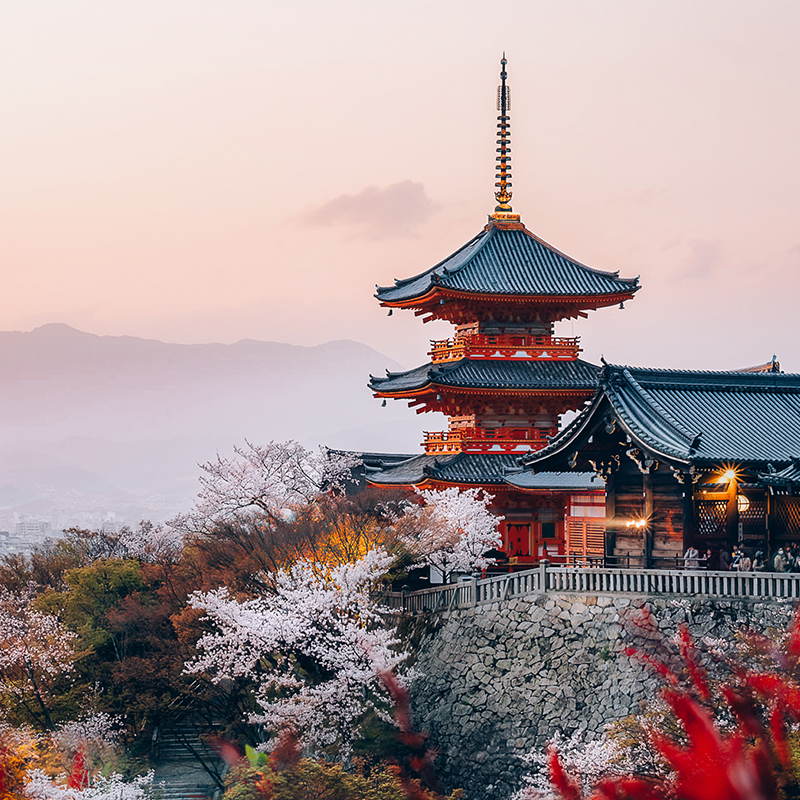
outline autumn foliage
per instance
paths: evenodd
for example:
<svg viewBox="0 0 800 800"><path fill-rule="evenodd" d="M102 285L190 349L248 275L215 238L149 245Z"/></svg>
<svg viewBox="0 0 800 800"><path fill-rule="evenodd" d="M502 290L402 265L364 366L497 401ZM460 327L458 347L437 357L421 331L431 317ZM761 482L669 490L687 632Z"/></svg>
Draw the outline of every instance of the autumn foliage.
<svg viewBox="0 0 800 800"><path fill-rule="evenodd" d="M364 759L354 758L350 770L340 762L332 763L319 759L301 757L300 741L291 729L285 730L270 753L259 753L247 747L247 758L235 760L226 780L225 800L371 800L461 800L463 793L460 789L445 798L440 792L428 751L425 747L425 737L413 730L410 724L408 696L390 672L381 676L396 702L395 713L398 721L400 738L411 745L412 756L410 768L396 760L368 765Z"/></svg>
<svg viewBox="0 0 800 800"><path fill-rule="evenodd" d="M671 725L652 722L643 726L652 750L666 767L663 776L620 775L601 778L587 796L577 777L566 772L556 747L549 749L548 764L551 782L560 800L751 800L781 800L800 797L800 776L798 763L800 712L800 615L798 611L787 635L777 641L745 631L742 638L749 648L741 661L729 661L730 677L715 683L701 664L697 650L685 626L680 630L677 643L683 670L683 677L656 657L631 649L626 652L660 674L666 683L661 693Z"/></svg>

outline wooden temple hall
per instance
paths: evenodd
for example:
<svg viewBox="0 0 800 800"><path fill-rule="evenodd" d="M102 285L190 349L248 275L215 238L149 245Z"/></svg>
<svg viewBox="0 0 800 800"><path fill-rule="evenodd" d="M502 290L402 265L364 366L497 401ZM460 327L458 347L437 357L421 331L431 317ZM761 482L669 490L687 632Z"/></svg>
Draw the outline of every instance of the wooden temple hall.
<svg viewBox="0 0 800 800"><path fill-rule="evenodd" d="M638 279L593 269L562 253L528 230L511 208L510 97L504 56L498 86L496 208L481 231L454 253L420 274L377 288L376 297L386 309L410 309L424 320L445 320L455 326L451 338L432 342L428 362L412 370L369 379L375 398L405 400L419 413L438 410L449 418L447 430L426 432L419 455L370 455L364 458L368 481L375 486L416 488L481 487L494 497L493 508L502 516L503 547L511 568L529 566L541 560L672 567L690 543L714 553L739 541L766 550L800 533L800 466L793 459L800 456L800 376L783 375L774 362L760 372L681 372L595 365L580 359L580 340L555 336L555 324L605 307L622 307L640 288ZM559 434L559 418L568 410L581 413Z"/></svg>
<svg viewBox="0 0 800 800"><path fill-rule="evenodd" d="M735 544L768 557L780 547L800 540L800 431L800 376L772 371L712 372L641 369L606 364L600 372L598 389L590 405L547 447L520 460L524 476L548 474L552 469L590 470L605 482L605 532L602 547L574 553L590 559L602 557L609 564L666 568L677 565L690 545L697 548L710 568L720 567L720 553Z"/></svg>

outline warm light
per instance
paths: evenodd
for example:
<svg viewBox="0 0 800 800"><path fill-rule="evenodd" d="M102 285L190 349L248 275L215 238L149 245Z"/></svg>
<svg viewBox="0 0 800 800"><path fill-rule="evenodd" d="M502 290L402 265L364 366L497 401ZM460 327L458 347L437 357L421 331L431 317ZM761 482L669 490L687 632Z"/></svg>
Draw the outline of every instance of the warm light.
<svg viewBox="0 0 800 800"><path fill-rule="evenodd" d="M630 527L641 528L645 527L647 523L645 519L641 519L637 520L631 520L627 521L626 526L630 528Z"/></svg>
<svg viewBox="0 0 800 800"><path fill-rule="evenodd" d="M749 507L750 503L749 499L743 495L739 495L737 498L737 507L740 514L747 511Z"/></svg>
<svg viewBox="0 0 800 800"><path fill-rule="evenodd" d="M739 465L728 462L720 465L717 474L719 475L719 479L730 482L735 482L740 480L742 476L742 471Z"/></svg>

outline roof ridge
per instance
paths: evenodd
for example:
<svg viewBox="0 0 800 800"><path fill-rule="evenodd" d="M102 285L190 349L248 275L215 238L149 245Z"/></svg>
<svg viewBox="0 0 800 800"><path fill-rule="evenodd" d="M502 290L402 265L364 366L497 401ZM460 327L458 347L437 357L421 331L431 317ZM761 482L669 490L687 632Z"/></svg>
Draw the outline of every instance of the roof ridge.
<svg viewBox="0 0 800 800"><path fill-rule="evenodd" d="M745 380L755 382L775 379L780 380L794 378L800 379L800 373L772 373L744 372L740 370L718 370L684 369L661 367L645 367L608 363L609 367L653 374L691 375L733 376Z"/></svg>
<svg viewBox="0 0 800 800"><path fill-rule="evenodd" d="M481 231L486 234L482 241L472 252L469 259L463 259L459 265L452 269L442 268L443 275L454 275L461 271L487 246L494 234L494 227L490 231ZM440 262L437 266L433 268L434 270L454 257L450 257ZM455 255L461 251L456 251Z"/></svg>
<svg viewBox="0 0 800 800"><path fill-rule="evenodd" d="M607 277L614 278L622 282L638 284L639 276L635 278L619 278L619 271L606 271L591 267L570 256L552 245L536 234L530 231L523 223L521 232L534 240L549 250L570 262L576 266L589 272Z"/></svg>
<svg viewBox="0 0 800 800"><path fill-rule="evenodd" d="M645 389L633 376L627 368L622 371L627 377L631 385L640 396L646 402L667 422L679 433L686 438L689 444L693 441L699 432L691 433ZM603 381L602 374L600 380Z"/></svg>

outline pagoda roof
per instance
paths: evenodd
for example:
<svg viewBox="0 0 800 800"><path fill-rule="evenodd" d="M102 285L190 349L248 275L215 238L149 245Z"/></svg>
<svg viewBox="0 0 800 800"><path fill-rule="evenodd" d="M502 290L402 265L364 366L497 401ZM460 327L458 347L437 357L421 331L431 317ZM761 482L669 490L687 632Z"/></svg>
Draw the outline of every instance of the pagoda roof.
<svg viewBox="0 0 800 800"><path fill-rule="evenodd" d="M572 453L587 443L593 432L614 421L634 445L677 465L698 465L724 462L785 465L800 454L800 374L660 370L606 365L600 373L599 388L590 405L544 449L518 459L520 464L551 470L559 458Z"/></svg>
<svg viewBox="0 0 800 800"><path fill-rule="evenodd" d="M436 386L493 390L529 390L533 391L550 390L573 390L595 392L600 368L581 359L567 360L502 360L465 358L455 362L434 365L430 363L409 371L396 373L387 372L387 377L371 377L369 387L378 394L400 394L418 391L429 386Z"/></svg>
<svg viewBox="0 0 800 800"><path fill-rule="evenodd" d="M491 222L484 230L442 262L414 277L395 281L395 286L377 288L376 297L385 305L403 304L424 296L439 288L461 293L480 295L559 297L575 298L632 295L639 287L638 278L629 279L619 278L619 272L603 272L586 266L555 249L518 223L514 225Z"/></svg>
<svg viewBox="0 0 800 800"><path fill-rule="evenodd" d="M451 455L418 455L398 464L388 464L382 468L367 468L367 479L370 483L387 486L394 485L405 486L422 484L428 480L453 484L482 485L505 485L505 471L517 468L517 454L488 454L460 453Z"/></svg>

